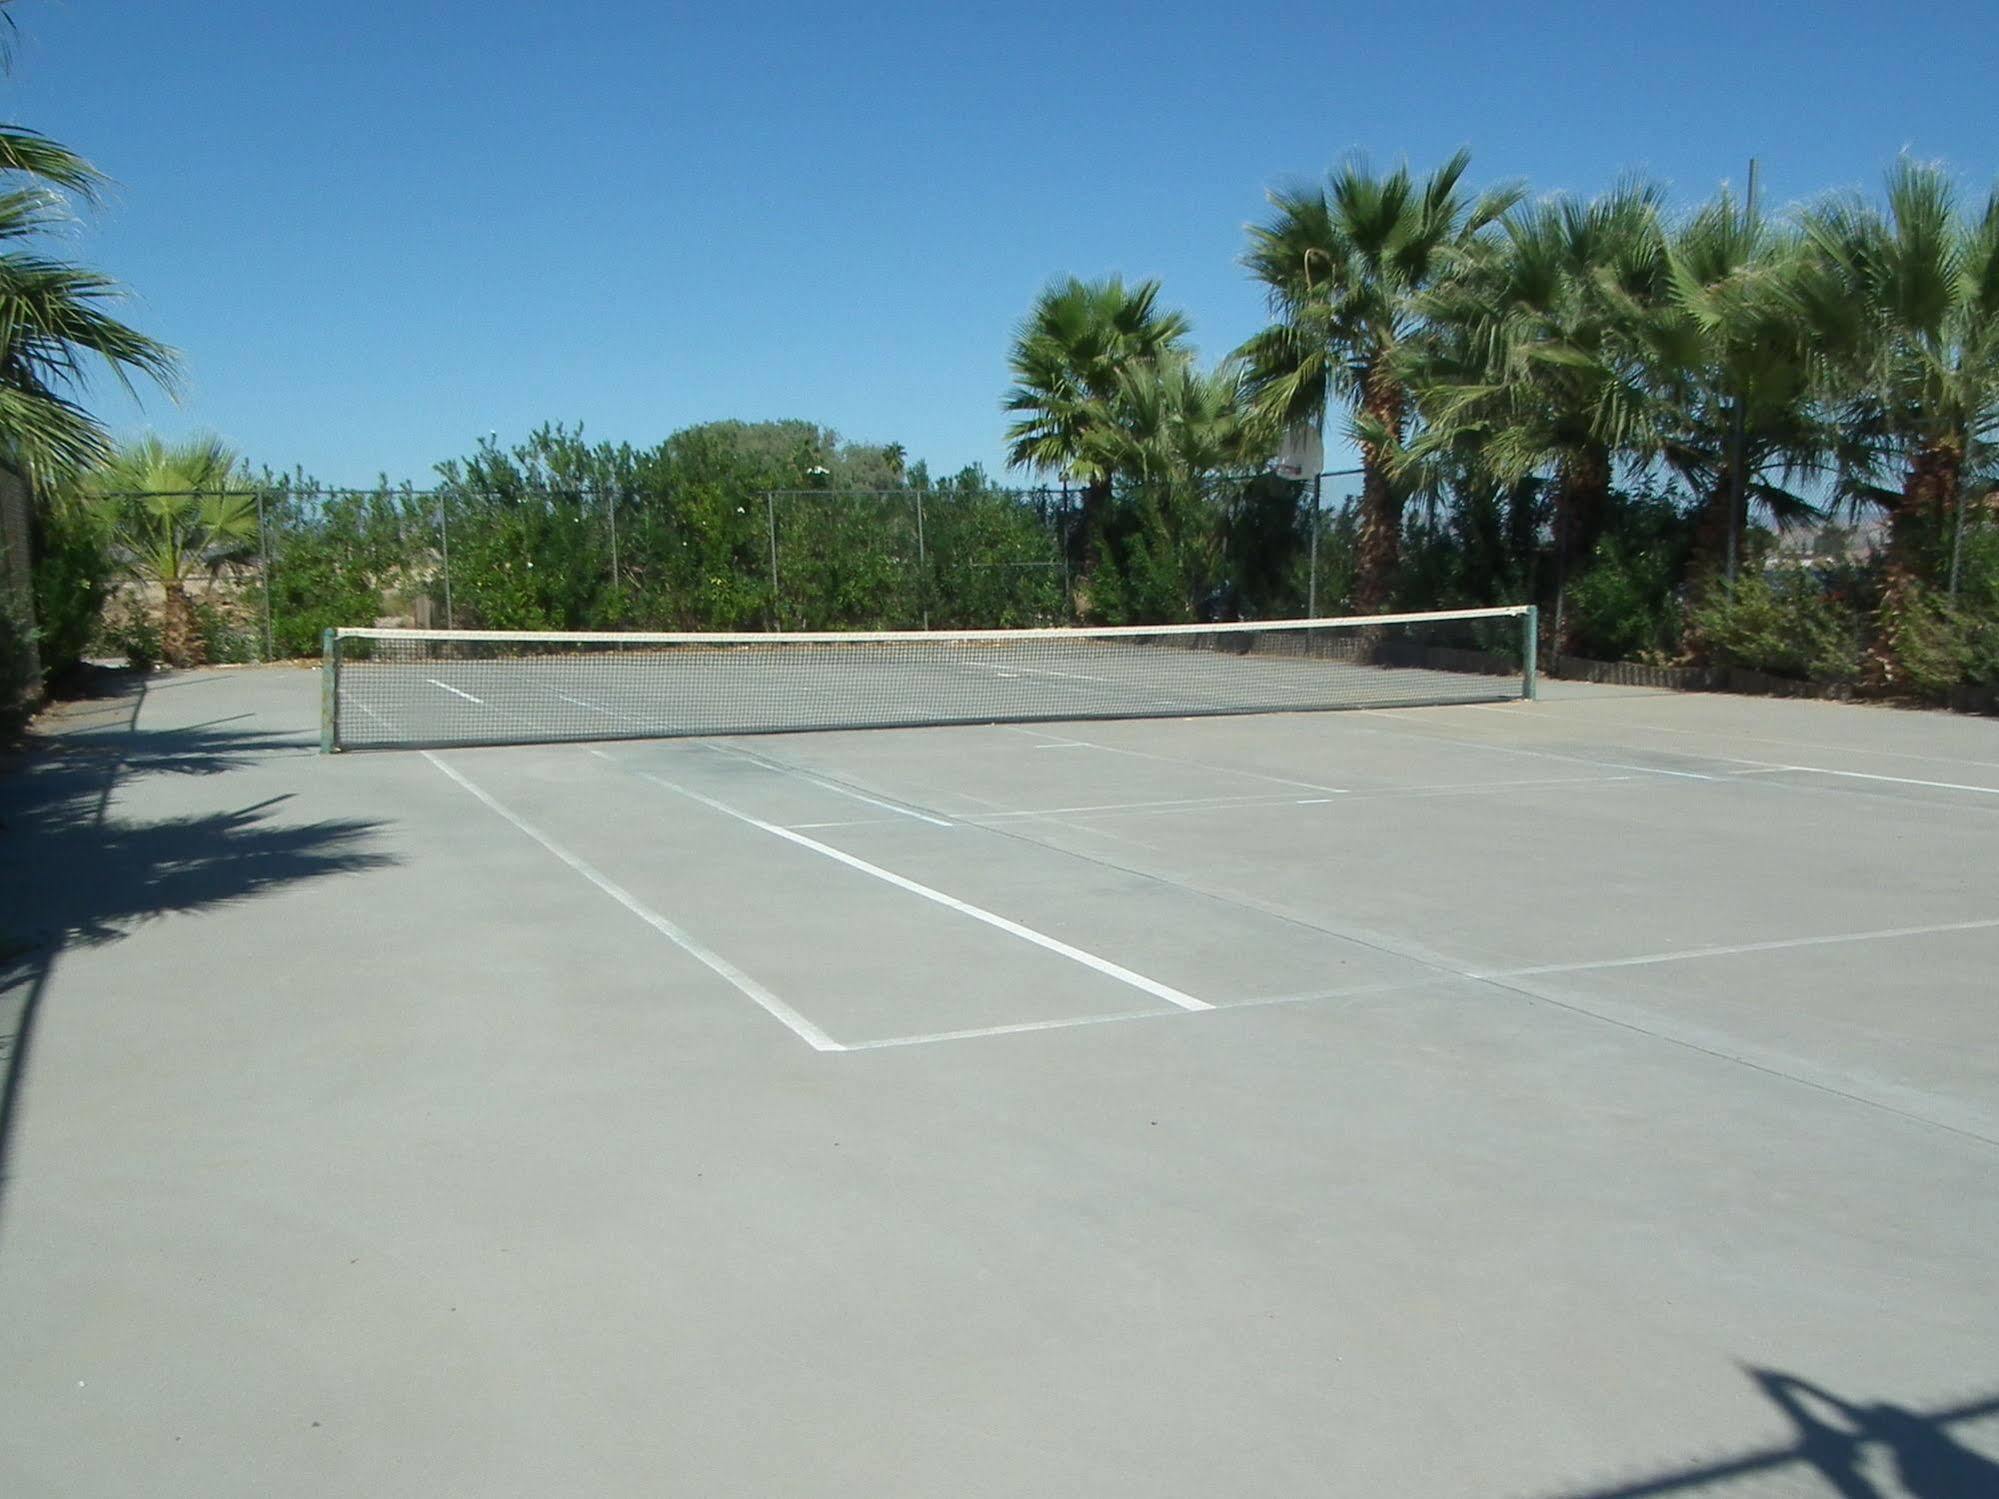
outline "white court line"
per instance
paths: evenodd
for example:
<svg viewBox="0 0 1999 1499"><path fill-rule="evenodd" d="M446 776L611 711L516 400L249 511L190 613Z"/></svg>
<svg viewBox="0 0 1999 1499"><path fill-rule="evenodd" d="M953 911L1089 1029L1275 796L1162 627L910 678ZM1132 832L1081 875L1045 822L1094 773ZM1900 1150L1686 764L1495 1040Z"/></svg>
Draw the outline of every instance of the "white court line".
<svg viewBox="0 0 1999 1499"><path fill-rule="evenodd" d="M553 695L564 701L597 713L619 719L624 716L600 705L579 699L557 690L549 689Z"/></svg>
<svg viewBox="0 0 1999 1499"><path fill-rule="evenodd" d="M1020 1023L929 1033L898 1036L853 1043L845 1048L850 1052L914 1046L960 1040L980 1039L1034 1032L1069 1029L1087 1026L1175 1016L1180 1012L1173 1010L1148 1011Z"/></svg>
<svg viewBox="0 0 1999 1499"><path fill-rule="evenodd" d="M475 704L486 706L484 700L442 681L435 679L425 679L429 684L451 693Z"/></svg>
<svg viewBox="0 0 1999 1499"><path fill-rule="evenodd" d="M379 723L387 725L391 722L385 717L357 699L342 698L340 705L343 708L350 706L356 708Z"/></svg>
<svg viewBox="0 0 1999 1499"><path fill-rule="evenodd" d="M846 1048L733 964L639 900L581 858L553 840L430 751L422 751L423 757L489 808L700 963L711 970L818 1051L837 1052Z"/></svg>
<svg viewBox="0 0 1999 1499"><path fill-rule="evenodd" d="M1943 789L1999 796L1999 787L1945 782L1811 766L1757 761L1725 756L1713 756L1727 763L1753 766L1759 769L1738 774L1765 774L1783 772L1805 773L1937 789Z"/></svg>
<svg viewBox="0 0 1999 1499"><path fill-rule="evenodd" d="M952 896L795 831L761 819L644 770L629 772L732 818L1021 939L1188 1011L1212 1010L1210 1004L1153 979L988 910ZM598 749L590 753L615 764L613 758Z"/></svg>
<svg viewBox="0 0 1999 1499"><path fill-rule="evenodd" d="M1471 972L1464 976L1476 979L1501 979L1624 968L1765 952L1999 928L1999 918L1758 942L1646 954L1623 958Z"/></svg>
<svg viewBox="0 0 1999 1499"><path fill-rule="evenodd" d="M955 826L952 822L918 810L874 797L790 765L767 759L709 741L702 741L703 747L777 773L790 776L839 795L895 814L935 826L949 828ZM809 826L823 826L827 824L813 824Z"/></svg>
<svg viewBox="0 0 1999 1499"><path fill-rule="evenodd" d="M970 672L984 671L1003 677L1016 677L1026 675L1044 676L1103 683L1109 683L1115 680L1108 677L1043 668L1035 668L1012 665L1003 666L995 663L956 663L957 669Z"/></svg>
<svg viewBox="0 0 1999 1499"><path fill-rule="evenodd" d="M1725 729L1687 729L1634 721L1608 723L1601 726L1622 730L1726 740L1734 742L1802 747L1829 753L1917 760L1938 763L1963 764L1980 768L1999 769L1999 762L1956 756L1927 754L1874 747L1856 748L1795 739L1739 733ZM1451 705L1471 708L1475 711L1521 713L1541 717L1573 718L1577 715L1560 713L1545 699L1526 711L1510 704ZM1584 720L1595 725L1597 720Z"/></svg>
<svg viewBox="0 0 1999 1499"><path fill-rule="evenodd" d="M1608 761L1587 757L1521 747L1495 745L1481 741L1469 741L1451 736L1425 733L1405 733L1404 737L1509 755L1546 759L1601 768L1710 782L1727 778L1720 776L1621 762ZM1390 716L1402 710L1358 710L1369 716Z"/></svg>
<svg viewBox="0 0 1999 1499"><path fill-rule="evenodd" d="M1013 725L996 725L1008 731L1066 747L1089 748L1109 753L1192 767L1216 773L1338 795L1345 794L1346 788L1306 782L1196 760L1115 746L1093 741L1073 740L1061 741L1035 730Z"/></svg>

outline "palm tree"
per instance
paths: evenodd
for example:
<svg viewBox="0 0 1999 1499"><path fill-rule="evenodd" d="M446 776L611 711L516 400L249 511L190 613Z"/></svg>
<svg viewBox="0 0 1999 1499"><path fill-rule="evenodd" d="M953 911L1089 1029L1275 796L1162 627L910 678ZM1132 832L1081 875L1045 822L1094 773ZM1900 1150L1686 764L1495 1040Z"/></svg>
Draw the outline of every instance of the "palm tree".
<svg viewBox="0 0 1999 1499"><path fill-rule="evenodd" d="M1129 287L1116 275L1088 283L1072 276L1047 286L1017 330L1010 355L1013 382L1004 408L1017 416L1007 429L1009 465L1081 480L1086 548L1093 548L1104 522L1116 474L1102 439L1106 427L1116 425L1122 378L1138 367L1182 356L1190 324L1183 314L1158 309L1159 282L1147 280Z"/></svg>
<svg viewBox="0 0 1999 1499"><path fill-rule="evenodd" d="M200 665L206 650L185 584L198 573L212 575L252 554L259 534L255 495L230 484L236 458L216 437L203 435L172 444L150 435L124 448L87 478L86 490L111 529L114 553L134 579L162 590L161 655L174 666Z"/></svg>
<svg viewBox="0 0 1999 1499"><path fill-rule="evenodd" d="M39 485L60 480L109 457L113 447L103 426L79 403L94 365L103 365L129 390L135 373L170 388L178 367L173 351L111 316L105 309L122 291L110 278L37 253L30 242L67 222L71 199L93 202L103 179L87 161L34 131L0 127L0 459Z"/></svg>
<svg viewBox="0 0 1999 1499"><path fill-rule="evenodd" d="M1267 429L1257 422L1243 401L1241 368L1230 363L1205 373L1187 356L1133 365L1121 374L1115 396L1090 424L1080 452L1092 469L1120 476L1124 522L1117 527L1125 621L1133 623L1192 617L1203 599L1222 579L1222 555L1232 517L1221 480L1257 466L1270 452Z"/></svg>
<svg viewBox="0 0 1999 1499"><path fill-rule="evenodd" d="M1667 243L1668 303L1663 315L1649 320L1653 384L1671 407L1661 454L1701 500L1695 543L1701 564L1734 573L1739 531L1751 506L1761 507L1781 529L1823 520L1825 511L1793 486L1823 469L1844 440L1818 400L1818 355L1808 322L1798 315L1794 288L1805 262L1802 238L1758 220L1753 206L1723 191L1680 226Z"/></svg>
<svg viewBox="0 0 1999 1499"><path fill-rule="evenodd" d="M1273 192L1271 218L1251 227L1243 264L1266 288L1275 321L1236 351L1248 368L1248 394L1265 422L1278 428L1301 422L1320 424L1335 398L1348 406L1363 468L1354 607L1375 611L1387 603L1399 554L1402 507L1408 493L1391 470L1411 415L1410 395L1395 355L1421 324L1420 298L1450 262L1518 201L1519 191L1508 186L1469 200L1459 189L1470 155L1461 151L1419 184L1404 166L1378 176L1359 158L1350 158L1321 185Z"/></svg>
<svg viewBox="0 0 1999 1499"><path fill-rule="evenodd" d="M1452 273L1421 302L1430 336L1411 346L1403 364L1418 392L1427 429L1411 451L1417 461L1473 450L1481 467L1502 485L1545 474L1552 480L1556 539L1556 643L1561 641L1564 589L1572 563L1590 554L1605 519L1618 456L1656 454L1664 422L1647 357L1667 277L1657 189L1628 183L1588 203L1557 196L1508 213L1500 239L1458 259Z"/></svg>
<svg viewBox="0 0 1999 1499"><path fill-rule="evenodd" d="M1904 158L1888 174L1885 215L1851 198L1828 201L1807 216L1804 229L1816 258L1815 275L1804 280L1815 332L1831 347L1844 375L1849 422L1875 439L1879 452L1902 469L1898 490L1871 484L1865 474L1849 481L1849 494L1880 505L1890 516L1890 570L1900 579L1914 576L1926 533L1934 534L1966 500L1969 482L1989 483L1999 431L1999 184L1974 218L1962 214L1956 190L1942 168Z"/></svg>

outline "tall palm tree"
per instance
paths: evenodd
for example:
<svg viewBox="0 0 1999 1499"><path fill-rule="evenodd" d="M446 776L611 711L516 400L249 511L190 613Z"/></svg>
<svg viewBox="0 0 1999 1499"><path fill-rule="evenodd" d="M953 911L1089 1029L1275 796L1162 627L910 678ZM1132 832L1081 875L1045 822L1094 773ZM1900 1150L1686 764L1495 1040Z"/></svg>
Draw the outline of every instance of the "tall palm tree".
<svg viewBox="0 0 1999 1499"><path fill-rule="evenodd" d="M31 247L43 234L67 224L71 200L93 202L103 180L87 161L40 134L17 127L0 127L0 459L39 485L61 479L108 457L113 447L104 428L80 403L94 367L102 366L129 390L136 374L171 388L178 367L173 351L111 316L106 307L123 293L111 278L52 258Z"/></svg>
<svg viewBox="0 0 1999 1499"><path fill-rule="evenodd" d="M1669 404L1661 455L1701 499L1695 542L1699 565L1733 571L1740 529L1751 507L1761 508L1781 529L1824 519L1824 510L1795 487L1832 463L1844 439L1818 399L1820 357L1808 321L1798 315L1794 291L1806 254L1801 236L1759 219L1753 205L1723 190L1676 229L1666 244L1667 305L1648 323L1653 385Z"/></svg>
<svg viewBox="0 0 1999 1499"><path fill-rule="evenodd" d="M1877 440L1880 452L1902 469L1898 489L1856 481L1849 490L1889 512L1891 569L1898 577L1914 576L1925 534L1946 523L1965 499L1969 480L1988 485L1999 439L1999 184L1976 214L1963 214L1955 187L1940 167L1903 158L1888 174L1885 214L1852 198L1828 201L1806 216L1805 231L1816 257L1817 278L1805 282L1816 331L1833 349L1846 380L1850 422Z"/></svg>
<svg viewBox="0 0 1999 1499"><path fill-rule="evenodd" d="M1418 392L1427 428L1413 450L1418 458L1473 449L1482 467L1503 485L1546 474L1553 484L1557 563L1556 642L1561 639L1564 588L1574 561L1589 556L1604 522L1618 457L1656 454L1664 420L1646 356L1668 274L1657 189L1632 182L1588 203L1557 196L1509 212L1500 239L1464 257L1421 304L1431 335L1411 348L1403 364Z"/></svg>
<svg viewBox="0 0 1999 1499"><path fill-rule="evenodd" d="M1249 398L1272 426L1323 422L1333 400L1350 409L1363 468L1354 605L1365 613L1387 604L1398 557L1405 490L1393 472L1393 459L1407 432L1412 402L1395 354L1422 322L1419 300L1451 261L1518 201L1519 191L1508 186L1470 199L1459 188L1470 158L1461 151L1419 184L1405 166L1379 176L1358 156L1343 162L1322 186L1288 188L1271 194L1272 216L1251 228L1243 265L1266 286L1274 322L1236 351L1247 365Z"/></svg>
<svg viewBox="0 0 1999 1499"><path fill-rule="evenodd" d="M1084 440L1083 457L1096 468L1119 475L1128 523L1119 527L1126 622L1191 618L1223 577L1222 559L1232 517L1228 496L1237 486L1217 482L1260 464L1272 449L1268 433L1242 401L1242 371L1232 363L1205 373L1188 357L1136 364L1122 373L1115 397Z"/></svg>
<svg viewBox="0 0 1999 1499"><path fill-rule="evenodd" d="M236 457L217 437L204 435L171 444L151 434L125 447L87 478L85 488L111 529L114 553L134 580L161 588L161 654L174 666L199 665L206 655L186 584L197 574L213 575L232 563L243 561L254 551L258 536L258 513L254 494L231 483Z"/></svg>
<svg viewBox="0 0 1999 1499"><path fill-rule="evenodd" d="M1014 382L1006 397L1005 409L1016 416L1007 429L1008 461L1012 465L1081 481L1086 544L1092 547L1105 518L1116 474L1102 439L1106 424L1116 424L1122 377L1137 367L1182 356L1190 325L1183 314L1158 308L1159 282L1147 280L1129 287L1116 275L1093 281L1069 277L1047 286L1017 330L1009 359Z"/></svg>

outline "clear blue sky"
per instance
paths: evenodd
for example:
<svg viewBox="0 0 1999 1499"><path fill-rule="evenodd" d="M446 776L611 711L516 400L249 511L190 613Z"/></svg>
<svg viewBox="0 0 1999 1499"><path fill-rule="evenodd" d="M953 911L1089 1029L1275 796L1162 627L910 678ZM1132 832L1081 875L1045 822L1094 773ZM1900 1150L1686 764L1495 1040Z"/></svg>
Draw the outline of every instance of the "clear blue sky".
<svg viewBox="0 0 1999 1499"><path fill-rule="evenodd" d="M120 182L109 211L75 237L73 251L132 286L132 319L186 352L191 384L181 407L153 397L138 411L108 386L98 405L120 432L214 428L257 462L304 468L328 482L417 479L491 429L515 439L545 419L584 423L591 436L648 441L705 418L809 417L860 441L899 441L938 470L1000 461L1008 334L1039 286L1057 273L1156 275L1214 356L1259 326L1262 300L1234 262L1268 185L1320 172L1350 148L1425 168L1467 144L1476 176L1589 193L1628 169L1655 175L1690 203L1760 158L1768 203L1874 184L1899 149L1946 160L1980 196L1999 168L1999 28L1989 4L1684 0L1670 5L1428 3L1380 4L686 4L644 0L421 0L344 6L245 0L18 0L21 37L4 113L82 150Z"/></svg>

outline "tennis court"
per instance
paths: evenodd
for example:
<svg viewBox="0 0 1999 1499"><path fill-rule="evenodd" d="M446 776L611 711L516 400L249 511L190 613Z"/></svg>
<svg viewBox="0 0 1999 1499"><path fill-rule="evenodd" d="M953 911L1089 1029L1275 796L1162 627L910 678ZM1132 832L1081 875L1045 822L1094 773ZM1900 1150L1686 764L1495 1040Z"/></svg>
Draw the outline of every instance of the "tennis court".
<svg viewBox="0 0 1999 1499"><path fill-rule="evenodd" d="M0 784L14 854L4 894L40 947L11 961L11 1000L32 1007L0 1205L0 1310L7 1324L0 1468L18 1494L1643 1495L1987 1494L1999 1469L1999 723L1880 709L1544 683L1537 701L319 754L319 674L277 668L156 676L140 694L72 709L59 751ZM527 668L454 664L435 697L492 711Z"/></svg>

